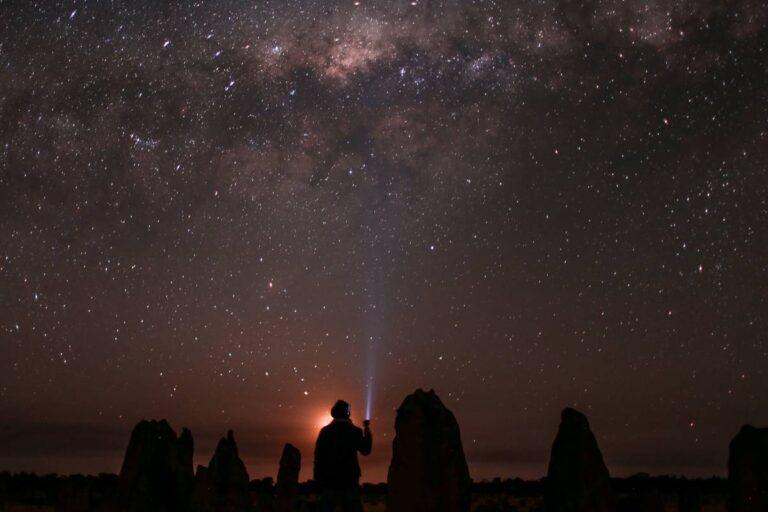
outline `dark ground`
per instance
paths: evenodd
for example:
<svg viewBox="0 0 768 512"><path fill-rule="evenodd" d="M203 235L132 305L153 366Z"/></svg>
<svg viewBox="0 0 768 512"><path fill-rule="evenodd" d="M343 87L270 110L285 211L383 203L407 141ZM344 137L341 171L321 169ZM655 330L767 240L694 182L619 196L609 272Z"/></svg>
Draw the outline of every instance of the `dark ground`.
<svg viewBox="0 0 768 512"><path fill-rule="evenodd" d="M3 471L0 475L0 512L10 512L54 510L65 512L106 511L114 510L113 505L116 496L118 477L113 474L101 474L97 476L72 475L68 476L51 475L13 474ZM679 477L636 475L626 479L612 478L614 488L620 496L633 495L654 495L662 498L667 512L683 511L679 504L689 503L693 508L687 509L705 512L725 511L726 507L727 481L721 478L691 480ZM497 478L491 481L480 481L473 484L473 512L530 512L541 509L544 480L530 481ZM271 510L274 493L274 483L272 478L251 481L251 490L256 510ZM363 493L366 512L384 511L386 498L386 484L363 484ZM316 509L316 488L312 481L300 484L300 510L309 512Z"/></svg>

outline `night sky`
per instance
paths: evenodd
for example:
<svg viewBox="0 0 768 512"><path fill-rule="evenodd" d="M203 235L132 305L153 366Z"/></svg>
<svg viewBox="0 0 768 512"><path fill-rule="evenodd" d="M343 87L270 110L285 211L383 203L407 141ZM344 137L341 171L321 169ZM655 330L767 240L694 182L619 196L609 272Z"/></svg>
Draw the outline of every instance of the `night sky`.
<svg viewBox="0 0 768 512"><path fill-rule="evenodd" d="M281 445L288 440L303 449L302 479L310 478L313 439L337 397L351 401L355 421L362 420L367 381L373 376L374 455L363 464L364 480L385 479L397 405L416 387L433 388L458 418L473 478L543 476L562 407L573 406L587 413L612 473L724 474L729 441L743 423L768 424L768 7L760 1L356 1L140 2L0 2L0 469L72 472L118 471L131 428L142 418L167 418L177 431L188 425L196 439L196 462L206 463L216 439L232 427L252 477L275 475Z"/></svg>

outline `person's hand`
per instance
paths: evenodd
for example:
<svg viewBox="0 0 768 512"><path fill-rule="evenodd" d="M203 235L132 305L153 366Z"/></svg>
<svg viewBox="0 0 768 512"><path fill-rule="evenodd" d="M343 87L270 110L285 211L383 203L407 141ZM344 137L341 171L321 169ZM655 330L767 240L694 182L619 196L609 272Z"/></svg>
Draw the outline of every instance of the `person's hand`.
<svg viewBox="0 0 768 512"><path fill-rule="evenodd" d="M363 425L365 428L369 428L370 424L370 420L368 419L367 419L363 421Z"/></svg>

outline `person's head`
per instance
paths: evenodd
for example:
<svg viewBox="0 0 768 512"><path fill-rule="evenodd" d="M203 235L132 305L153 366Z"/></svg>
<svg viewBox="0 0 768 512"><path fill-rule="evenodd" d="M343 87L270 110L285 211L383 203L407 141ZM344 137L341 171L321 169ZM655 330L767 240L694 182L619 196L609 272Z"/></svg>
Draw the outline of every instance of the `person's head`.
<svg viewBox="0 0 768 512"><path fill-rule="evenodd" d="M351 414L351 409L350 404L343 400L338 400L331 409L331 416L335 419L348 419Z"/></svg>

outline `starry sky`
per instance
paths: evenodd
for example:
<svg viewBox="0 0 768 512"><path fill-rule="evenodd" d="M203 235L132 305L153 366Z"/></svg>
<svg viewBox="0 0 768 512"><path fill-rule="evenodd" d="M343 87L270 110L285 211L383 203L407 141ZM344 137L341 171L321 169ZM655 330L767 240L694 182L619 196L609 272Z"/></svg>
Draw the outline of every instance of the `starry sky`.
<svg viewBox="0 0 768 512"><path fill-rule="evenodd" d="M300 446L308 479L313 439L337 397L351 401L356 422L362 418L367 384L372 376L374 453L363 465L365 481L385 479L397 404L417 387L434 388L459 420L473 478L543 476L562 407L573 406L587 413L612 473L724 474L729 441L743 423L768 424L768 231L768 9L761 0L714 1L551 0L277 1L0 2L0 469L69 472L118 471L130 430L141 418L167 418L177 430L188 425L196 439L196 462L206 463L217 438L232 427L252 477L275 475L282 442Z"/></svg>

